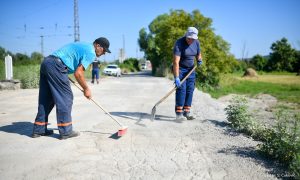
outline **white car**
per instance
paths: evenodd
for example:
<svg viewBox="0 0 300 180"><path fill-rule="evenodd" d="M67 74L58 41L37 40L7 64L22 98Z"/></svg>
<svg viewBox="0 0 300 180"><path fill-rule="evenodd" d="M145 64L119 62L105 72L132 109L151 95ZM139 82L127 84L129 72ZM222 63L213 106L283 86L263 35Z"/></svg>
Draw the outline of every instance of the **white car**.
<svg viewBox="0 0 300 180"><path fill-rule="evenodd" d="M117 66L119 65L112 64L114 65L108 65L103 71L104 74L107 75L112 75L118 77L122 76L121 75L121 69Z"/></svg>
<svg viewBox="0 0 300 180"><path fill-rule="evenodd" d="M147 66L144 62L142 65L141 63L141 68L142 70L146 70L147 68Z"/></svg>

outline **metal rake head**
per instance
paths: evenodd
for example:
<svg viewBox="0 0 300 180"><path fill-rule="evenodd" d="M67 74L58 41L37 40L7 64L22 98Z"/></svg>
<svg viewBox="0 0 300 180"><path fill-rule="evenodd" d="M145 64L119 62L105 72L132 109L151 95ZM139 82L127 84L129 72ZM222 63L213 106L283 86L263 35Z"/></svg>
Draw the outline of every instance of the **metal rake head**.
<svg viewBox="0 0 300 180"><path fill-rule="evenodd" d="M152 109L151 114L151 120L152 122L155 118L156 112L156 107L155 105Z"/></svg>

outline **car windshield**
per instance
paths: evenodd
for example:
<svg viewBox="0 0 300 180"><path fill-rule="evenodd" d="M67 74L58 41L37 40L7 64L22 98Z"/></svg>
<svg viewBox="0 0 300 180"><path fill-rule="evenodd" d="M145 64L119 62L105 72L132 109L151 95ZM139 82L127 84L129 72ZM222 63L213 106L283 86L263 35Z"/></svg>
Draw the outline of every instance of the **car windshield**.
<svg viewBox="0 0 300 180"><path fill-rule="evenodd" d="M117 67L115 66L107 66L107 68L113 69L117 69Z"/></svg>

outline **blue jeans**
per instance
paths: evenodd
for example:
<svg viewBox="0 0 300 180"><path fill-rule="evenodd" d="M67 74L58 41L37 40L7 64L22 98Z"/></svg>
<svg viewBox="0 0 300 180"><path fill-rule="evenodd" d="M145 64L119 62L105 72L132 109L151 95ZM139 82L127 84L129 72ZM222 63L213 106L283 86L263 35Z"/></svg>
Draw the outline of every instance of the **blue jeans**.
<svg viewBox="0 0 300 180"><path fill-rule="evenodd" d="M68 72L67 68L61 61L56 58L52 56L47 56L44 60L41 65L40 74L39 97L38 102L38 112L35 121L34 126L33 133L41 134L46 132L48 121L48 117L55 104L56 107L57 124L60 135L67 135L71 133L72 129L72 120L71 113L73 101L73 95L68 78Z"/></svg>
<svg viewBox="0 0 300 180"><path fill-rule="evenodd" d="M195 70L186 80L186 81L182 83L182 84L176 91L176 102L175 109L176 115L180 115L185 113L189 113L191 108L193 96L193 94L195 86L195 77L196 79ZM179 70L179 76L180 80L184 79L193 67L191 68L184 68L180 67Z"/></svg>
<svg viewBox="0 0 300 180"><path fill-rule="evenodd" d="M99 69L93 69L92 72L92 82L94 82L95 76L98 81L99 77Z"/></svg>

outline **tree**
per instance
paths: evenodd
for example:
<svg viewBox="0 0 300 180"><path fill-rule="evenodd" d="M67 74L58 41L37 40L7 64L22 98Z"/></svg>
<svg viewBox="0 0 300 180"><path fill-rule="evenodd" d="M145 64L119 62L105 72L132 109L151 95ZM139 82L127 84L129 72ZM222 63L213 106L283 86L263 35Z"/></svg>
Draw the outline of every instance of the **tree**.
<svg viewBox="0 0 300 180"><path fill-rule="evenodd" d="M0 47L0 61L5 59L5 57L7 54L6 55L6 50L4 48Z"/></svg>
<svg viewBox="0 0 300 180"><path fill-rule="evenodd" d="M258 54L254 56L253 56L250 61L250 63L254 66L256 70L260 71L264 70L264 69L267 64L267 59L262 56Z"/></svg>
<svg viewBox="0 0 300 180"><path fill-rule="evenodd" d="M16 53L16 54L12 56L13 60L13 65L25 65L29 63L30 59L28 56L20 53Z"/></svg>
<svg viewBox="0 0 300 180"><path fill-rule="evenodd" d="M293 49L286 38L282 38L280 41L277 41L271 45L271 49L272 51L270 54L270 60L269 58L268 66L272 69L270 70L279 71L288 71L290 72L295 71L294 66L296 65L297 53L295 49Z"/></svg>
<svg viewBox="0 0 300 180"><path fill-rule="evenodd" d="M123 63L128 65L134 68L135 70L140 71L139 62L136 58L129 58L127 59L123 62Z"/></svg>
<svg viewBox="0 0 300 180"><path fill-rule="evenodd" d="M33 52L31 55L31 62L36 63L34 64L38 64L42 62L41 61L43 60L43 55L41 53L37 52Z"/></svg>
<svg viewBox="0 0 300 180"><path fill-rule="evenodd" d="M300 51L297 51L297 59L295 65L294 71L298 73L299 76L300 74Z"/></svg>
<svg viewBox="0 0 300 180"><path fill-rule="evenodd" d="M219 84L219 77L220 73L230 72L237 63L234 57L229 52L230 45L219 36L215 35L214 30L212 27L212 19L203 16L199 10L195 10L190 14L182 10L171 10L169 14L164 14L160 15L151 22L149 26L149 32L148 34L145 28L140 30L138 42L141 50L145 52L146 58L150 60L152 64L152 70L155 75L157 70L163 68L168 69L172 63L173 51L173 47L177 39L183 36L189 26L195 26L199 31L199 38L201 45L201 50L204 62L201 68L197 68L197 81L203 84L207 84L215 86Z"/></svg>

